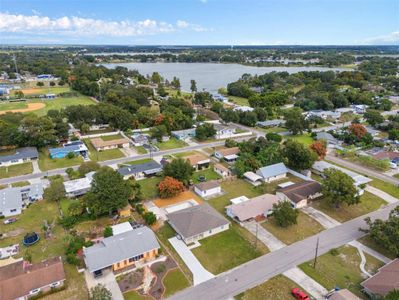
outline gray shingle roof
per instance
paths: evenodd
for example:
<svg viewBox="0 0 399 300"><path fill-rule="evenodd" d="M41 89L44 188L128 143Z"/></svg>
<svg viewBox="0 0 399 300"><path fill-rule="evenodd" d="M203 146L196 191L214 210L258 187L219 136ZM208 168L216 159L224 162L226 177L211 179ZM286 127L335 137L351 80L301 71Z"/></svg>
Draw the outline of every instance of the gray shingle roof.
<svg viewBox="0 0 399 300"><path fill-rule="evenodd" d="M16 149L16 153L11 155L8 155L0 156L0 163L4 162L8 162L12 160L25 159L27 158L34 159L38 157L38 153L37 148L33 147L23 147L25 148L20 148Z"/></svg>
<svg viewBox="0 0 399 300"><path fill-rule="evenodd" d="M316 136L317 140L325 140L329 142L336 143L338 142L336 138L329 133L325 132L318 132Z"/></svg>
<svg viewBox="0 0 399 300"><path fill-rule="evenodd" d="M205 203L177 211L167 215L169 221L168 221L178 234L179 234L185 239L199 234L221 226L229 224L229 221L226 219L212 207Z"/></svg>
<svg viewBox="0 0 399 300"><path fill-rule="evenodd" d="M22 207L22 197L20 192L19 189L15 188L5 188L7 189L0 190L0 212L2 212L6 210L15 209L21 209Z"/></svg>
<svg viewBox="0 0 399 300"><path fill-rule="evenodd" d="M150 162L122 167L118 169L118 172L123 176L144 172L148 174L157 173L161 171L162 170L162 166L158 163L154 161Z"/></svg>
<svg viewBox="0 0 399 300"><path fill-rule="evenodd" d="M209 190L220 186L220 183L216 180L210 180L212 181L203 182L196 184L195 187L202 191Z"/></svg>
<svg viewBox="0 0 399 300"><path fill-rule="evenodd" d="M287 172L287 169L284 163L279 163L260 168L257 173L263 177L263 178L267 178L272 177L279 175L284 174Z"/></svg>
<svg viewBox="0 0 399 300"><path fill-rule="evenodd" d="M90 272L96 271L112 265L115 263L140 255L151 250L160 248L160 246L153 231L147 227L142 227L116 235L105 238L99 243L87 248L83 249L85 263Z"/></svg>

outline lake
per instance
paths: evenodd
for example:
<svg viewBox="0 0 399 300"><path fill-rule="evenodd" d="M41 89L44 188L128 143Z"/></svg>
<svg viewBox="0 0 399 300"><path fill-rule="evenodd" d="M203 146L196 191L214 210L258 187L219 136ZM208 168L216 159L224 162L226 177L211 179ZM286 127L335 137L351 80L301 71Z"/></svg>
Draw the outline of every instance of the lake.
<svg viewBox="0 0 399 300"><path fill-rule="evenodd" d="M122 66L132 70L137 70L144 75L150 75L154 72L159 72L162 76L170 81L175 76L180 79L182 91L190 91L190 80L193 79L197 81L197 87L199 91L204 89L210 92L216 92L221 87L226 87L228 83L238 80L242 75L246 73L254 75L260 75L274 71L279 72L285 71L289 73L295 73L303 71L326 71L330 70L337 71L349 71L352 69L342 68L338 68L316 67L312 66L308 67L258 67L235 64L205 63L112 63L103 65L109 68L113 68L117 66Z"/></svg>

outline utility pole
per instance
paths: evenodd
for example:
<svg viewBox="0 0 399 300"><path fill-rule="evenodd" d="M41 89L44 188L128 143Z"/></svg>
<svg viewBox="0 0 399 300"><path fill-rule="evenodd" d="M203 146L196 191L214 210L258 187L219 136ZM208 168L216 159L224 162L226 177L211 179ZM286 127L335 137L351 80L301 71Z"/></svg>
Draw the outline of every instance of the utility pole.
<svg viewBox="0 0 399 300"><path fill-rule="evenodd" d="M316 245L315 254L313 268L317 267L316 266L318 254L319 242L319 238L318 236Z"/></svg>

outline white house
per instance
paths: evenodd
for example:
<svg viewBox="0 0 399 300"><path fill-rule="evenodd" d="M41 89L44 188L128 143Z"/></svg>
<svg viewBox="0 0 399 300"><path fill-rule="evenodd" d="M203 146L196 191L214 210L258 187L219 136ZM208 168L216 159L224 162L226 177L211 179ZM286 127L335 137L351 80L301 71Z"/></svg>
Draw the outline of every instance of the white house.
<svg viewBox="0 0 399 300"><path fill-rule="evenodd" d="M220 124L214 124L214 127L216 131L215 138L218 139L225 139L234 137L234 136L236 132L236 129L237 128L226 125Z"/></svg>
<svg viewBox="0 0 399 300"><path fill-rule="evenodd" d="M91 185L93 178L93 176L95 172L90 172L86 174L84 178L81 178L73 180L63 182L66 194L67 197L72 198L84 195L85 194L91 189Z"/></svg>
<svg viewBox="0 0 399 300"><path fill-rule="evenodd" d="M224 166L221 164L215 164L214 167L214 171L218 174L224 178L229 177L233 175L232 171L228 168Z"/></svg>
<svg viewBox="0 0 399 300"><path fill-rule="evenodd" d="M269 183L273 181L282 179L286 177L287 169L284 163L278 163L276 164L260 168L256 173L257 175L262 177L264 182L265 182Z"/></svg>
<svg viewBox="0 0 399 300"><path fill-rule="evenodd" d="M21 214L22 210L30 203L43 199L43 194L44 192L42 184L34 184L26 186L20 187L15 187L7 188L0 190L0 216L6 217Z"/></svg>
<svg viewBox="0 0 399 300"><path fill-rule="evenodd" d="M362 104L359 104L355 105L351 105L351 109L352 107L354 111L356 114L364 114L369 107L370 106Z"/></svg>
<svg viewBox="0 0 399 300"><path fill-rule="evenodd" d="M240 151L239 147L232 147L230 148L226 148L218 150L215 151L214 154L215 157L220 160L223 159L228 162L232 162L236 160Z"/></svg>
<svg viewBox="0 0 399 300"><path fill-rule="evenodd" d="M217 180L214 180L210 181L199 183L194 186L194 191L200 196L204 198L210 197L211 196L216 195L221 193L221 187L218 181Z"/></svg>

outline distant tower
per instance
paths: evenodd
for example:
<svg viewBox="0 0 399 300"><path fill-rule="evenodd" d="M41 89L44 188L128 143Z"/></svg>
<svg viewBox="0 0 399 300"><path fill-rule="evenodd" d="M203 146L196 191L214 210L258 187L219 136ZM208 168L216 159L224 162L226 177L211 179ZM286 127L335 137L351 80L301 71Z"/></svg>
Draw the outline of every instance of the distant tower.
<svg viewBox="0 0 399 300"><path fill-rule="evenodd" d="M15 69L16 74L18 74L17 62L15 54L13 54L13 58Z"/></svg>

